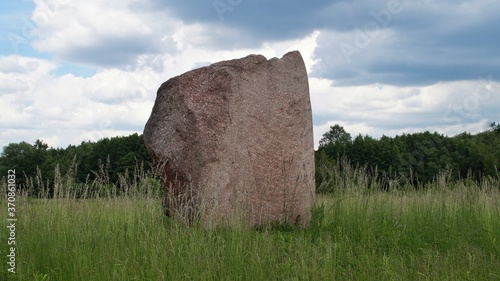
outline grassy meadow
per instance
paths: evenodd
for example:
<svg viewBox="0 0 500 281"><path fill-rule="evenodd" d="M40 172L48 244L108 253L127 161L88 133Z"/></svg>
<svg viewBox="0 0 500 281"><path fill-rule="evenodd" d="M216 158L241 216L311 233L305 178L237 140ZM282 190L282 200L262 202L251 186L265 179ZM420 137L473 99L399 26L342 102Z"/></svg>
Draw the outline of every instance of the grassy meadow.
<svg viewBox="0 0 500 281"><path fill-rule="evenodd" d="M18 195L16 203L17 222L16 226L17 254L16 274L6 272L7 229L0 232L3 271L0 280L274 280L500 280L500 179L486 179L479 184L465 179L457 182L447 182L445 178L419 190L402 187L387 191L366 188L347 178L352 184L342 183L343 188L331 189L330 193L318 195L311 228L303 230L287 225L279 225L261 229L226 229L206 230L201 227L187 227L164 216L161 207L161 195L157 192L137 191L139 183L131 184L126 193L117 194L102 186L105 192L79 185L86 199L77 199L66 185L75 185L70 181L61 181L60 189L53 198L33 198ZM7 218L6 198L1 197L0 217Z"/></svg>

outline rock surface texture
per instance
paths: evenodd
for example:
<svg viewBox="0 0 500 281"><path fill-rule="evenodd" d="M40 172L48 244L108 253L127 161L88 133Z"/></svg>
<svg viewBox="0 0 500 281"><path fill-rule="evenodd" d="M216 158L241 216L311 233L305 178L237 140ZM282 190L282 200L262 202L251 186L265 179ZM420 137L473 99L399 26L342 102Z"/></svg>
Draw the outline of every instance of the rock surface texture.
<svg viewBox="0 0 500 281"><path fill-rule="evenodd" d="M308 226L311 219L311 209L315 200L314 161L312 119L307 73L302 57L297 50L284 55L282 59L274 58L268 60L262 55L250 55L245 58L220 62L188 72L170 79L159 88L153 109L144 131L144 140L149 153L159 168L166 191L165 203L170 215L199 220L207 227L214 227L238 224L261 226L276 222L297 224L302 227Z"/></svg>

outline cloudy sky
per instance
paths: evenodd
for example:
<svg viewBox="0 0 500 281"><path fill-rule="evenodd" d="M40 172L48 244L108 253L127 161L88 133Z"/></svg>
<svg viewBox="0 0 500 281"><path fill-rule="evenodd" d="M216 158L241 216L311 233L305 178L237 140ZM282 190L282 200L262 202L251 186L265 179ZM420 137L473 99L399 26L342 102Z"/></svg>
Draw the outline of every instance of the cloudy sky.
<svg viewBox="0 0 500 281"><path fill-rule="evenodd" d="M500 122L500 0L360 0L356 1L236 0L163 1L159 0L10 0L0 2L0 148L12 142L43 140L52 147L64 147L84 141L142 132L151 111L158 87L169 78L198 67L222 60L244 57L254 52L268 57L280 57L288 51L300 50L308 70L316 145L330 125L340 124L354 136L360 134L376 137L426 131L434 131L451 136L465 131L475 133L485 130L491 122Z"/></svg>

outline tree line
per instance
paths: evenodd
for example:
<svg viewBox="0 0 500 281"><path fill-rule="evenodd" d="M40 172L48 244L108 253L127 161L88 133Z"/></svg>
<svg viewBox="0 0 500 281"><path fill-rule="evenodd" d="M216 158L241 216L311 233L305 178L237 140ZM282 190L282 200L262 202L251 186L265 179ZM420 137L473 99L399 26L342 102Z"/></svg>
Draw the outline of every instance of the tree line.
<svg viewBox="0 0 500 281"><path fill-rule="evenodd" d="M364 134L353 137L339 125L331 126L320 141L319 148L315 153L316 165L316 182L319 187L324 179L324 168L329 169L341 161L346 161L352 166L363 167L372 178L387 182L396 179L402 179L416 186L434 181L440 173L447 172L453 179L470 179L479 181L485 177L500 178L500 124L492 123L490 130L474 135L464 133L451 137L429 132L406 134L394 137L382 136L379 140ZM86 141L77 146L71 145L66 148L52 148L39 139L32 144L26 142L12 143L6 146L0 156L0 177L4 177L9 169L16 169L18 187L25 188L33 178L42 179L49 189L58 175L70 175L77 182L84 183L105 177L104 182L118 185L121 176L134 173L139 165L143 169L153 169L153 164L146 150L142 135L134 134L123 137L105 138L95 142Z"/></svg>
<svg viewBox="0 0 500 281"><path fill-rule="evenodd" d="M354 138L340 125L331 126L329 131L325 133L320 141L319 149L315 152L317 169L320 174L319 165L332 165L344 159L354 166L365 166L368 172L373 176L386 182L392 179L402 179L416 186L434 181L440 173L445 172L449 174L451 178L456 180L465 179L470 179L478 181L486 177L500 178L500 124L492 123L490 129L474 135L465 132L452 137L445 136L436 132L432 133L428 132L408 134L393 137L383 136L379 139L368 136L359 135ZM317 183L321 181L322 175L317 173Z"/></svg>
<svg viewBox="0 0 500 281"><path fill-rule="evenodd" d="M6 175L8 169L15 169L17 176L17 184L21 189L26 187L30 181L37 177L43 177L44 184L50 189L57 173L64 175L70 174L78 182L83 183L95 180L98 177L105 177L104 182L117 184L120 175L132 173L139 165L147 169L152 168L152 163L145 147L142 135L135 134L123 137L105 138L96 142L86 141L76 146L71 144L66 148L52 148L42 141L37 139L33 145L27 142L13 143L5 146L0 157L0 175ZM35 195L40 190L34 190Z"/></svg>

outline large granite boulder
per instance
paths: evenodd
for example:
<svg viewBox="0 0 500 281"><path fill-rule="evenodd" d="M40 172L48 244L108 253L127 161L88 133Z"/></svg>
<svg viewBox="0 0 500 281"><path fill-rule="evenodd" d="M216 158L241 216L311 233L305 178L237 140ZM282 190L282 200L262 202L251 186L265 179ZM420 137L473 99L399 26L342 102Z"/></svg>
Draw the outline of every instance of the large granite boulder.
<svg viewBox="0 0 500 281"><path fill-rule="evenodd" d="M307 73L302 57L297 50L284 55L282 59L274 58L268 60L262 55L250 55L245 58L220 62L194 70L168 80L159 88L153 109L144 131L144 140L149 153L159 168L166 191L164 203L166 213L192 221L199 218L206 227L224 226L238 224L258 226L276 222L297 224L302 227L309 225L311 218L311 209L315 200L314 161L312 119Z"/></svg>

